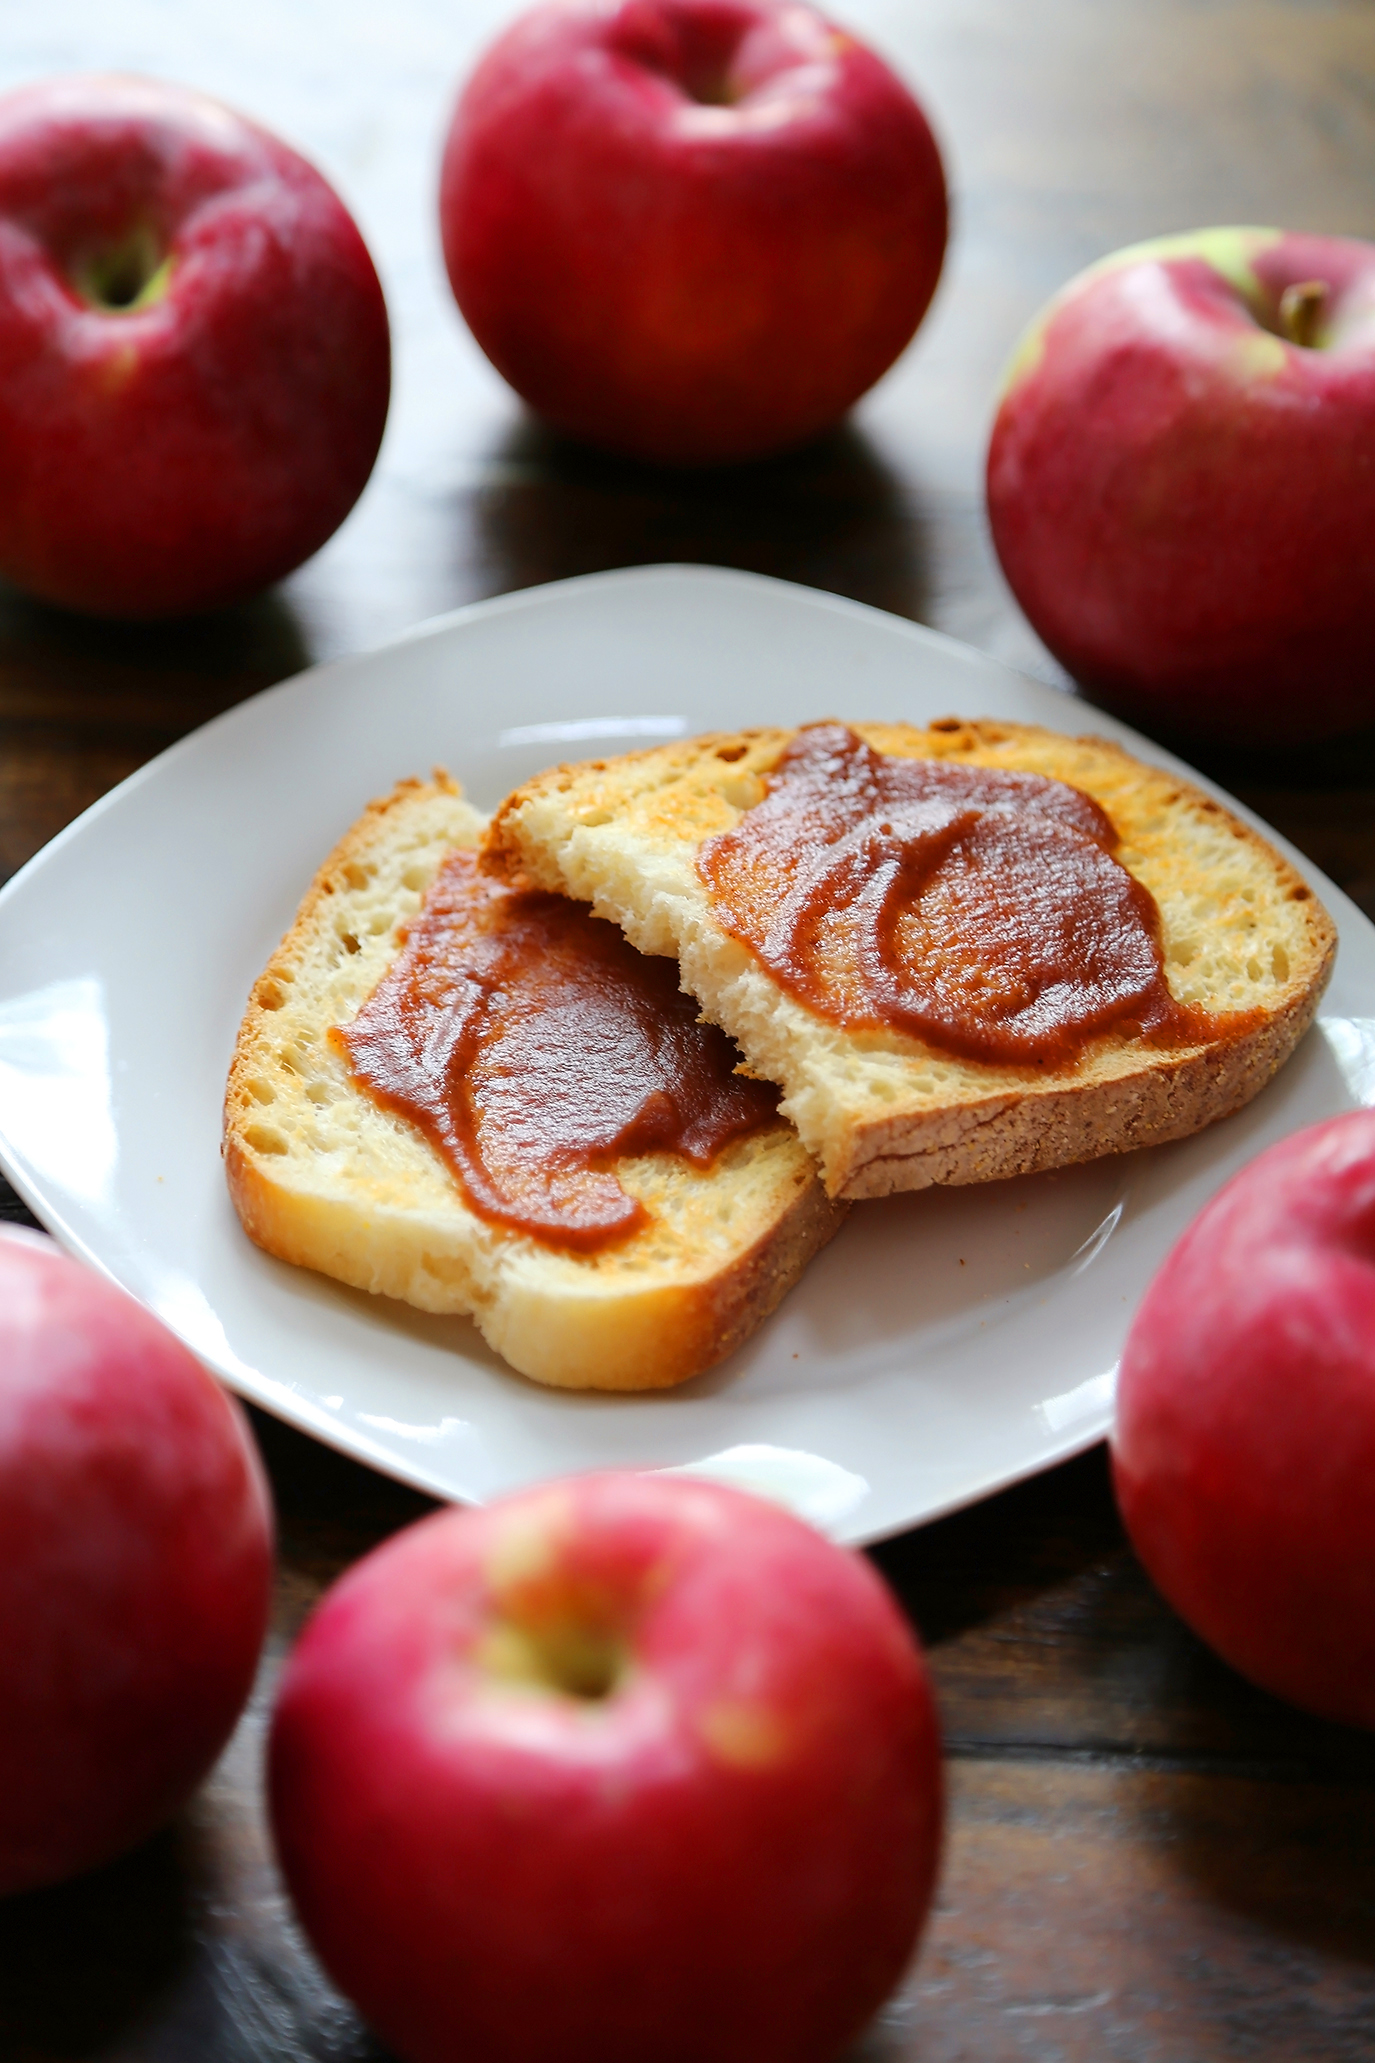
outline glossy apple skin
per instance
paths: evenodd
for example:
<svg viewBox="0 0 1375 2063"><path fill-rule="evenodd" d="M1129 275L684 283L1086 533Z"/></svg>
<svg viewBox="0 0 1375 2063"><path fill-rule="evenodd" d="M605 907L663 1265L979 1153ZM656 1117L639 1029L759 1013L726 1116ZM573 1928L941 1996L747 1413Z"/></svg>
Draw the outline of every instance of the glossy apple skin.
<svg viewBox="0 0 1375 2063"><path fill-rule="evenodd" d="M1112 1452L1117 1499L1134 1547L1158 1587L1200 1636L1246 1677L1289 1701L1327 1718L1375 1727L1375 1122L1375 1110L1361 1110L1301 1132L1261 1154L1206 1208L1165 1261L1137 1314L1121 1364Z"/></svg>
<svg viewBox="0 0 1375 2063"><path fill-rule="evenodd" d="M834 423L885 371L911 338L937 286L947 231L946 195L940 157L923 113L904 85L873 53L809 8L776 0L572 0L529 12L492 46L460 95L445 149L439 201L444 250L456 299L479 344L516 392L562 431L638 458L695 466L748 459L799 444Z"/></svg>
<svg viewBox="0 0 1375 2063"><path fill-rule="evenodd" d="M36 1235L0 1230L0 1652L5 1658L0 1710L0 1896L58 1881L119 1855L165 1822L185 1800L219 1754L251 1688L267 1619L272 1559L270 1495L243 1414L186 1349L131 1298Z"/></svg>
<svg viewBox="0 0 1375 2063"><path fill-rule="evenodd" d="M33 595L78 610L134 619L166 616L236 601L286 574L318 548L343 520L367 481L382 435L389 397L389 333L380 284L355 224L324 178L287 146L218 103L179 87L133 78L88 76L46 82L0 100L0 572ZM110 307L94 297L93 274L134 249L171 262L170 273L144 306Z"/></svg>
<svg viewBox="0 0 1375 2063"><path fill-rule="evenodd" d="M872 1569L775 1507L705 1482L624 1474L571 1479L482 1510L442 1513L389 1542L337 1584L296 1649L283 1684L271 1742L271 1802L280 1857L306 1928L336 1980L407 2063L825 2063L864 2022L901 1975L930 1900L941 1823L938 1736L921 1658L900 1613ZM501 1675L502 1643L574 1627L610 1629L629 1649L625 1678L598 1700Z"/></svg>
<svg viewBox="0 0 1375 2063"><path fill-rule="evenodd" d="M1122 252L1070 283L1035 322L1014 359L992 431L987 470L988 510L1001 566L1031 623L1056 657L1100 701L1158 735L1269 745L1340 735L1375 723L1375 243L1261 230L1215 230ZM1331 289L1317 345L1296 344L1275 333L1285 288L1323 281Z"/></svg>

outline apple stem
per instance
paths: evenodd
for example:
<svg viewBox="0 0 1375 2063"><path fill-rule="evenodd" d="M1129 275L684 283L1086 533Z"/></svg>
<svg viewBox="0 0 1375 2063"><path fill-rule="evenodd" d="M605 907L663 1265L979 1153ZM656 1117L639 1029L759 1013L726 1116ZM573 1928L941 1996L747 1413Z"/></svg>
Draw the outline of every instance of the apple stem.
<svg viewBox="0 0 1375 2063"><path fill-rule="evenodd" d="M1283 290L1279 305L1280 334L1288 341L1304 348L1315 348L1318 338L1318 331L1326 311L1331 291L1328 282L1313 279L1291 284Z"/></svg>

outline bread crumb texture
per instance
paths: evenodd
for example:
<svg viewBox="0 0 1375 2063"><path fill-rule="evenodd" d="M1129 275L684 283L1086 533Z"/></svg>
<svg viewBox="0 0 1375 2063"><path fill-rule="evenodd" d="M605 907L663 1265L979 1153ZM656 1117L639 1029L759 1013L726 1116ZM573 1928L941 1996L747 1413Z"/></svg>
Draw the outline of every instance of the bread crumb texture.
<svg viewBox="0 0 1375 2063"><path fill-rule="evenodd" d="M266 1251L366 1291L403 1300L427 1312L469 1315L512 1367L546 1385L621 1390L664 1387L685 1380L729 1354L771 1311L840 1221L792 1127L781 1121L733 1143L705 1171L667 1152L617 1162L616 1177L650 1212L650 1223L618 1245L588 1255L568 1253L484 1220L469 1208L450 1170L411 1122L384 1109L354 1082L332 1029L350 1022L394 958L445 853L480 843L485 821L447 777L407 782L367 810L320 869L289 932L254 987L238 1037L225 1102L224 1151L231 1195L247 1232Z"/></svg>
<svg viewBox="0 0 1375 2063"><path fill-rule="evenodd" d="M782 1108L820 1163L830 1194L856 1197L1033 1171L1184 1136L1240 1107L1275 1073L1311 1021L1335 957L1335 926L1300 876L1264 839L1201 790L1099 738L1066 736L1040 727L948 718L923 730L900 724L852 725L876 751L1036 773L1074 785L1101 803L1119 832L1118 859L1150 890L1160 911L1166 979L1176 1000L1220 1015L1217 1035L1204 1044L1164 1049L1117 1031L1091 1042L1073 1062L1050 1070L961 1060L894 1029L845 1030L793 999L747 950L717 925L695 861L702 842L733 827L754 802L795 731L774 729L715 734L615 759L557 768L522 787L499 809L487 838L488 864L578 896L621 926L640 950L678 956L685 985L740 1046L753 1070L783 1086Z"/></svg>

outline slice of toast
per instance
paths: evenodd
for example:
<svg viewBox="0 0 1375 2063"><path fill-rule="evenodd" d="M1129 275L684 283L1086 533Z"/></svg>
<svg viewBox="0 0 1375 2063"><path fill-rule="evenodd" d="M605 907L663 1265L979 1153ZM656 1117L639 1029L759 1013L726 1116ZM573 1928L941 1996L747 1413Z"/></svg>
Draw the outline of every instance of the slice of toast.
<svg viewBox="0 0 1375 2063"><path fill-rule="evenodd" d="M1046 776L1082 791L1103 808L1118 836L1115 856L1151 893L1159 912L1165 980L1176 1003L1216 1017L1204 1036L1168 1045L1118 1027L1092 1038L1071 1059L1050 1067L963 1058L889 1025L846 1028L797 998L719 918L697 862L706 842L730 830L767 794L766 780L798 733L779 729L716 734L627 756L554 769L514 792L492 820L484 864L587 900L645 952L677 956L684 985L739 1045L751 1069L783 1086L782 1109L820 1163L829 1194L857 1199L934 1184L990 1180L1183 1137L1240 1107L1276 1072L1310 1023L1330 972L1337 940L1331 920L1298 874L1266 841L1198 789L1102 740L1009 723L945 719L924 730L890 723L853 727L878 753Z"/></svg>
<svg viewBox="0 0 1375 2063"><path fill-rule="evenodd" d="M706 1168L670 1151L645 1152L615 1161L612 1172L648 1217L629 1237L594 1252L569 1252L476 1214L447 1165L415 1125L384 1107L354 1080L336 1031L353 1019L396 957L445 854L480 841L485 822L445 777L402 783L388 799L373 803L323 864L283 942L254 988L238 1038L226 1094L223 1148L231 1197L249 1237L273 1255L431 1312L471 1314L488 1341L522 1374L555 1387L637 1391L678 1384L727 1356L775 1307L845 1214L828 1201L792 1126L778 1119L729 1142Z"/></svg>

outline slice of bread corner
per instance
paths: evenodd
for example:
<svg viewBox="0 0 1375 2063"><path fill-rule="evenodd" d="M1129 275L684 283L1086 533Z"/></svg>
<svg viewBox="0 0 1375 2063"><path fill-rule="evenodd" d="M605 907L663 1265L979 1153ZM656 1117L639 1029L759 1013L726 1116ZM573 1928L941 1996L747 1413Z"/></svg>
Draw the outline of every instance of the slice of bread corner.
<svg viewBox="0 0 1375 2063"><path fill-rule="evenodd" d="M223 1148L231 1199L250 1238L273 1255L433 1313L471 1314L489 1343L520 1373L548 1386L611 1390L660 1389L683 1381L726 1357L773 1310L845 1214L828 1200L792 1127L782 1121L729 1144L707 1170L671 1153L645 1154L616 1164L619 1181L650 1211L650 1222L619 1244L589 1255L565 1252L480 1218L467 1206L456 1180L420 1132L356 1086L329 1031L351 1020L390 964L444 854L480 842L485 821L445 776L429 784L409 780L367 810L321 867L288 934L254 987L238 1037L226 1093Z"/></svg>
<svg viewBox="0 0 1375 2063"><path fill-rule="evenodd" d="M1237 1016L1206 1043L1165 1049L1119 1031L1097 1038L1071 1064L1050 1070L958 1059L897 1030L846 1030L788 994L747 948L720 928L695 863L699 849L756 802L794 731L775 729L706 736L615 759L556 768L515 791L492 820L485 864L586 899L645 952L677 956L684 985L738 1044L752 1070L783 1085L782 1108L820 1164L830 1195L859 1199L936 1184L969 1183L1051 1168L1188 1135L1239 1108L1275 1074L1311 1022L1335 957L1335 926L1298 873L1264 839L1195 787L1106 741L1010 723L949 718L922 729L892 723L852 726L878 752L1040 773L1085 791L1105 808L1119 835L1118 859L1150 890L1160 910L1167 983L1178 1002Z"/></svg>

